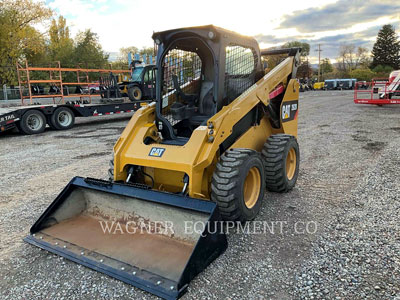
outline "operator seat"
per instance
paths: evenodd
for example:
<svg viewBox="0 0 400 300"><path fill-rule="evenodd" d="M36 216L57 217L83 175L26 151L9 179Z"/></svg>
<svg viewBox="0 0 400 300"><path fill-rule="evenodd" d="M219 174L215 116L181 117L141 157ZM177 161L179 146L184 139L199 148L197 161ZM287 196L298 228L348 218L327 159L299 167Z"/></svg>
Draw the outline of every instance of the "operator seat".
<svg viewBox="0 0 400 300"><path fill-rule="evenodd" d="M203 81L201 84L201 89L198 104L198 113L194 115L190 118L190 123L195 126L199 126L206 122L214 113L215 107L215 103L213 95L213 89L214 83L211 81Z"/></svg>

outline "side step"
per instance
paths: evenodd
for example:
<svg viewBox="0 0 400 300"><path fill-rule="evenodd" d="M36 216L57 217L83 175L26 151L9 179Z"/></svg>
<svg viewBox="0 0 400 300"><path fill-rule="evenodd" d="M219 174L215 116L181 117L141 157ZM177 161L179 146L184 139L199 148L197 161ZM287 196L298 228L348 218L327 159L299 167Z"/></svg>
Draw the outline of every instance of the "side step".
<svg viewBox="0 0 400 300"><path fill-rule="evenodd" d="M24 240L29 243L132 285L166 299L176 299L183 295L190 281L227 249L227 240L222 228L221 218L215 203L174 194L142 189L117 183L109 183L104 181L75 177L71 181L31 228L30 233ZM195 223L203 231L192 230Z"/></svg>

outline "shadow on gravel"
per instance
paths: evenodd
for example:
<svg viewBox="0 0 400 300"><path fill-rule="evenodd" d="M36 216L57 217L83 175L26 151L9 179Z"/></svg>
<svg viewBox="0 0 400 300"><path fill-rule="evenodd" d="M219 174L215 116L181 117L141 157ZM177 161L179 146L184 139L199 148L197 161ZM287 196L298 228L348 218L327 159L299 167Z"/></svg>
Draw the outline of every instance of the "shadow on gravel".
<svg viewBox="0 0 400 300"><path fill-rule="evenodd" d="M97 129L100 130L121 130L121 131L125 129L125 126L120 127L114 126L115 127L111 126L109 127L101 127Z"/></svg>
<svg viewBox="0 0 400 300"><path fill-rule="evenodd" d="M386 143L384 142L370 142L361 148L371 151L380 151L385 148Z"/></svg>
<svg viewBox="0 0 400 300"><path fill-rule="evenodd" d="M76 123L75 122L74 128L82 127L87 126L98 124L106 124L115 123L123 121L130 120L132 116L133 115L129 115L127 116L121 117L113 119L106 119L92 120L88 120L84 122ZM108 128L110 128L109 126Z"/></svg>
<svg viewBox="0 0 400 300"><path fill-rule="evenodd" d="M367 142L371 141L371 140L364 136L362 136L354 134L355 135L352 135L353 140L359 142Z"/></svg>
<svg viewBox="0 0 400 300"><path fill-rule="evenodd" d="M108 146L112 147L116 144L117 140L118 139L107 139L102 142L105 142L105 145Z"/></svg>
<svg viewBox="0 0 400 300"><path fill-rule="evenodd" d="M77 139L94 138L98 138L108 136L115 136L115 134L113 133L108 133L106 134L100 131L98 135L88 135L84 136L74 135L62 135L54 136L55 139Z"/></svg>
<svg viewBox="0 0 400 300"><path fill-rule="evenodd" d="M93 153L82 155L77 156L72 159L84 159L88 158L104 156L109 155L112 153L110 152L100 152L96 153Z"/></svg>
<svg viewBox="0 0 400 300"><path fill-rule="evenodd" d="M95 130L89 130L79 131L75 133L77 134L85 134L94 132L97 130L93 129Z"/></svg>

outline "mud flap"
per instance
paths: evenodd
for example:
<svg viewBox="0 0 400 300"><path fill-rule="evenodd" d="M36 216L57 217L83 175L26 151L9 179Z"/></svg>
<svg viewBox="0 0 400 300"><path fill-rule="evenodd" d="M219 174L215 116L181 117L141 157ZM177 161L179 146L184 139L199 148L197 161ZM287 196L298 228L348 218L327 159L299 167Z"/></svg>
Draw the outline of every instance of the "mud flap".
<svg viewBox="0 0 400 300"><path fill-rule="evenodd" d="M177 299L184 293L190 281L203 270L227 248L227 241L221 225L221 219L215 203L173 194L143 189L126 185L97 180L75 177L71 181L31 228L30 233L24 240L29 243L76 262L166 299Z"/></svg>

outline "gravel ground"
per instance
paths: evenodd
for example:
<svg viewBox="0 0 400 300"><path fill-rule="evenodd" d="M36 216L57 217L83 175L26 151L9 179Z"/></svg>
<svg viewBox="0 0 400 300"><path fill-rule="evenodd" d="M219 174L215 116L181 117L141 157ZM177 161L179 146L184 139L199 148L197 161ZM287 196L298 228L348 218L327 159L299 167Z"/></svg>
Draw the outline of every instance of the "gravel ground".
<svg viewBox="0 0 400 300"><path fill-rule="evenodd" d="M229 233L228 238L229 246L226 252L193 280L184 299L400 299L400 195L400 159L398 155L400 143L400 106L379 107L353 104L351 92L320 92L301 93L299 120L299 141L301 153L301 168L297 186L288 194L266 193L261 213L256 220L268 222L271 230L261 234ZM0 299L85 299L90 298L157 299L153 296L121 282L24 243L21 239L28 234L29 228L72 177L76 175L105 178L113 145L129 119L125 116L110 116L105 124L103 117L79 120L72 130L63 132L51 131L35 136L23 136L13 133L0 136L0 295Z"/></svg>

